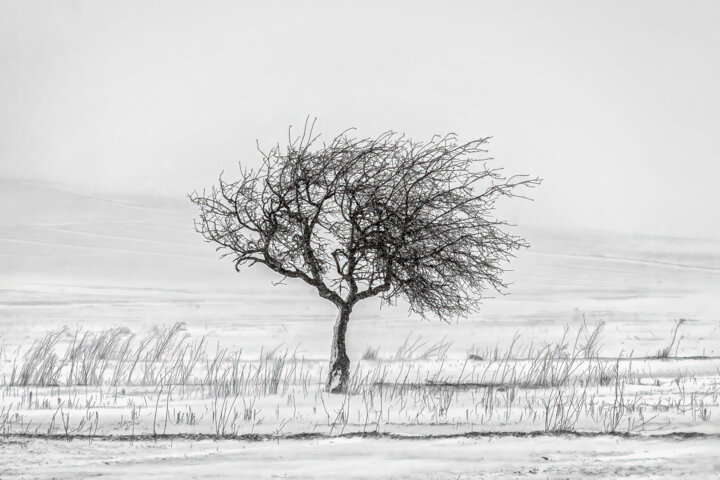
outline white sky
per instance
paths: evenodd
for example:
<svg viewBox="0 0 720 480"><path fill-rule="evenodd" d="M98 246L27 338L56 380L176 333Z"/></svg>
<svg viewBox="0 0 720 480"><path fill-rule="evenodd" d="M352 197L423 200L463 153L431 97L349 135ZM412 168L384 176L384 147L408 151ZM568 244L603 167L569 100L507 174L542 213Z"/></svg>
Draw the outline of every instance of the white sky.
<svg viewBox="0 0 720 480"><path fill-rule="evenodd" d="M513 210L513 220L535 224L684 236L720 237L720 194L715 185L720 173L720 1L599 1L393 2L316 2L56 1L0 0L0 176L50 180L80 189L117 194L150 192L174 197L213 183L221 169L233 173L238 161L256 162L255 139L266 145L285 139L289 123L300 127L306 115L319 116L319 129L329 136L352 125L368 136L393 128L419 139L453 130L463 138L493 135L491 154L511 173L528 172L546 179L534 201Z"/></svg>

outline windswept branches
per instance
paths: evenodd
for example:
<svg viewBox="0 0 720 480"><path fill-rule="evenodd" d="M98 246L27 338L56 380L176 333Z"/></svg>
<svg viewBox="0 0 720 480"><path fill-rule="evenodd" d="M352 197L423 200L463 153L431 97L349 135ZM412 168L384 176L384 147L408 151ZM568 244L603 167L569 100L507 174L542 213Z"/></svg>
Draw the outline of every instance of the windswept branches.
<svg viewBox="0 0 720 480"><path fill-rule="evenodd" d="M261 167L255 170L242 170L239 181L221 181L209 191L191 194L190 199L201 208L195 228L237 266L263 264L286 278L298 278L315 287L320 295L347 310L360 300L377 295L388 302L400 297L408 301L412 310L422 315L433 314L445 319L462 314L475 307L485 288L503 289L503 265L525 242L503 231L505 223L494 218L493 211L498 198L520 196L522 187L535 187L540 180L523 176L505 177L499 169L488 169L484 138L460 144L454 135L433 137L428 143L416 142L390 131L375 138L355 139L347 131L320 145L311 125L307 125L301 137L291 141L284 151L278 146L264 153Z"/></svg>

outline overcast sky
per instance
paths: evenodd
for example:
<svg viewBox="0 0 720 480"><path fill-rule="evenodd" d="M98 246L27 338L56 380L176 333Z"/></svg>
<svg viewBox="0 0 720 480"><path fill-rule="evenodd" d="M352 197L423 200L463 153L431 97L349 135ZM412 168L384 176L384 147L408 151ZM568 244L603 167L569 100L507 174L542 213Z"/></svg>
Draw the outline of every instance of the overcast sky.
<svg viewBox="0 0 720 480"><path fill-rule="evenodd" d="M535 224L683 236L720 237L720 195L717 185L720 169L720 1L622 1L370 2L56 1L0 0L0 164L2 177L35 178L107 194L146 193L175 197L212 183L222 168L232 174L239 162L256 163L255 139L267 146L286 137L288 124L301 126L306 115L319 117L318 129L330 136L353 125L361 135L373 135L392 128L420 140L434 133L456 132L463 139L492 135L491 155L511 173L527 172L545 178L534 203L513 209L512 220Z"/></svg>

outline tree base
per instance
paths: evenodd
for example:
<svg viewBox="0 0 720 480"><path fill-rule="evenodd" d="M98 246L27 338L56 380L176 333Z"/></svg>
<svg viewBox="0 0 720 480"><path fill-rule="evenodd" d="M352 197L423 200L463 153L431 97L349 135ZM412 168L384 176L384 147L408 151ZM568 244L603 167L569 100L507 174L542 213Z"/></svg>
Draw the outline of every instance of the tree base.
<svg viewBox="0 0 720 480"><path fill-rule="evenodd" d="M346 393L348 389L350 361L347 355L345 345L345 338L347 326L349 319L351 307L344 307L339 309L338 316L334 329L332 342L329 368L326 386L326 390L330 393L337 393L342 394Z"/></svg>
<svg viewBox="0 0 720 480"><path fill-rule="evenodd" d="M335 394L342 394L347 393L349 380L349 360L347 357L343 359L337 359L330 364L330 368L326 385L326 391Z"/></svg>

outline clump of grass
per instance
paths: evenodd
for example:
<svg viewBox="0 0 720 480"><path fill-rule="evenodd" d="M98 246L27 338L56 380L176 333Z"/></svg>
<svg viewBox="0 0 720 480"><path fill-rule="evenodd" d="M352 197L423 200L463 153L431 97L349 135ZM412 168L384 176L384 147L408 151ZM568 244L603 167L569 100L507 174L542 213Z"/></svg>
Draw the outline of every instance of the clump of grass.
<svg viewBox="0 0 720 480"><path fill-rule="evenodd" d="M70 346L66 351L62 362L70 368L66 378L66 383L72 385L102 385L105 374L112 362L117 360L117 352L125 352L132 337L130 330L123 327L118 328L112 328L99 333L86 332L79 338L80 332L76 332Z"/></svg>
<svg viewBox="0 0 720 480"><path fill-rule="evenodd" d="M277 394L283 377L283 370L285 365L286 355L285 353L273 361L268 370L269 374L264 375L264 385L266 393L272 395Z"/></svg>
<svg viewBox="0 0 720 480"><path fill-rule="evenodd" d="M571 346L568 340L569 326L565 327L563 335L559 342L552 344L547 344L538 351L532 359L530 367L527 372L525 381L527 385L545 387L552 387L566 384L587 362L582 361L589 359L598 358L599 340L605 322L601 322L590 331L585 323L579 330ZM584 337L584 341L580 338Z"/></svg>
<svg viewBox="0 0 720 480"><path fill-rule="evenodd" d="M675 351L674 356L677 357L677 351L680 343L679 338L676 345L676 341L677 335L680 326L686 323L686 319L680 319L677 320L674 327L670 344L666 347L662 349L657 351L656 357L665 359L669 358L674 345L675 347Z"/></svg>
<svg viewBox="0 0 720 480"><path fill-rule="evenodd" d="M167 328L155 328L151 335L151 341L147 342L148 347L145 349L144 360L141 364L142 368L142 384L149 385L157 385L161 383L175 383L174 373L179 363L173 361L182 352L189 335L186 331L186 327L184 323L178 322Z"/></svg>
<svg viewBox="0 0 720 480"><path fill-rule="evenodd" d="M468 360L487 360L487 365L481 376L474 383L501 386L518 386L529 388L555 387L567 384L574 378L580 376L586 366L590 367L594 358L599 365L598 344L605 323L601 322L591 330L585 323L578 331L573 341L570 335L570 328L566 326L559 341L545 343L536 348L533 344L524 348L517 347L520 338L520 334L515 334L507 350L502 351L497 347L492 351L481 353L468 353ZM457 383L462 383L463 379L459 378ZM602 367L595 366L596 371Z"/></svg>
<svg viewBox="0 0 720 480"><path fill-rule="evenodd" d="M206 371L204 383L210 388L215 396L222 395L238 394L243 391L247 383L247 378L246 367L249 372L249 365L245 363L241 363L241 350L230 352L226 349L218 349L214 357L206 359Z"/></svg>
<svg viewBox="0 0 720 480"><path fill-rule="evenodd" d="M126 328L112 328L99 332L77 331L71 336L72 340L62 355L57 353L59 341L68 333L67 327L49 332L41 339L33 343L19 362L15 361L8 385L17 386L57 386L61 385L100 386L108 380L111 385L131 385L188 384L198 362L205 353L206 335L191 343L184 324L176 323L169 327L157 328L139 342L133 343L135 336Z"/></svg>
<svg viewBox="0 0 720 480"><path fill-rule="evenodd" d="M577 422L586 405L587 386L581 389L575 388L569 389L565 389L557 387L552 388L547 399L541 399L544 409L544 430L550 432L565 432L574 430Z"/></svg>
<svg viewBox="0 0 720 480"><path fill-rule="evenodd" d="M166 375L166 381L176 385L188 385L191 381L191 377L200 359L205 353L205 344L207 340L207 334L190 343L183 343L176 349Z"/></svg>
<svg viewBox="0 0 720 480"><path fill-rule="evenodd" d="M363 360L370 361L374 361L378 360L379 351L379 347L373 348L369 346L368 346L363 354L361 358Z"/></svg>
<svg viewBox="0 0 720 480"><path fill-rule="evenodd" d="M447 352L453 343L444 338L437 342L432 344L428 344L422 340L422 336L418 336L413 340L411 335L409 334L394 355L394 360L425 360L434 359L441 360L447 358Z"/></svg>
<svg viewBox="0 0 720 480"><path fill-rule="evenodd" d="M605 322L601 320L594 329L590 330L588 328L587 323L584 322L580 332L585 332L585 342L581 347L584 358L599 358L600 342L600 338L605 326Z"/></svg>
<svg viewBox="0 0 720 480"><path fill-rule="evenodd" d="M55 351L60 338L67 332L66 327L58 330L52 330L41 339L33 343L31 347L24 355L20 367L16 363L13 367L9 384L13 386L26 386L30 385L45 386L57 386L60 382L59 377L64 364L63 359L59 357Z"/></svg>

